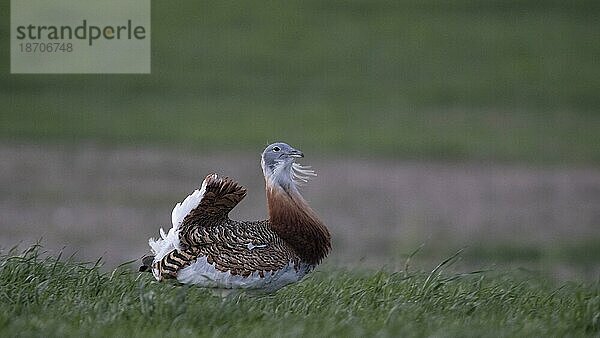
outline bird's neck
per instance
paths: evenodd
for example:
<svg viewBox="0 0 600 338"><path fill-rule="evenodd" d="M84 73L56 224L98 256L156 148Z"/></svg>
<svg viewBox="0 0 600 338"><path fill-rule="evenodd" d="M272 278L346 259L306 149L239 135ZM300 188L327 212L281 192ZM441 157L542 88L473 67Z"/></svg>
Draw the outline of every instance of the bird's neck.
<svg viewBox="0 0 600 338"><path fill-rule="evenodd" d="M266 191L269 216L269 221L272 228L287 244L291 246L299 257L305 262L312 265L318 264L328 253L331 247L330 235L326 227L302 197L294 185L288 186L282 186L272 182L267 178L266 187Z"/></svg>

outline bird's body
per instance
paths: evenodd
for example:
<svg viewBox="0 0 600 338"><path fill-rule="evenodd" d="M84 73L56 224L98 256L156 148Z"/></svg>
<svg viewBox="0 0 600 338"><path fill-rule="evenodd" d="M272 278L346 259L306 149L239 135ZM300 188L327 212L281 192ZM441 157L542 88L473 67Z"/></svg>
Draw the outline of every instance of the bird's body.
<svg viewBox="0 0 600 338"><path fill-rule="evenodd" d="M246 196L246 190L229 178L221 178L214 174L208 175L199 190L195 191L173 209L172 218L172 227L167 234L161 228L161 238L157 240L150 239L149 243L154 254L148 264L156 279L173 278L184 284L194 284L205 287L275 290L300 280L326 256L330 249L330 236L328 230L304 200L296 188L299 179L305 181L308 175L314 175L312 171L293 162L303 154L282 142L268 146L263 153L261 162L265 177L269 219L262 221L236 221L229 219L228 212Z"/></svg>

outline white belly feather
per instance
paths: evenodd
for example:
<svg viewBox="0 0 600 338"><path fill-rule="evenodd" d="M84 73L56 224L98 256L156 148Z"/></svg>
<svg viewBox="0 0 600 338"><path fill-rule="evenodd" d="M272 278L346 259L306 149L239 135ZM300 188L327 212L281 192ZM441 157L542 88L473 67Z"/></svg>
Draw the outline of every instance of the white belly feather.
<svg viewBox="0 0 600 338"><path fill-rule="evenodd" d="M223 272L218 270L212 265L208 263L206 257L201 257L189 266L179 271L177 278L178 281L185 284L193 284L205 287L232 289L250 289L275 290L289 284L294 283L302 279L313 267L302 263L297 270L291 262L281 269L272 273L265 273L262 278L257 271L246 277L239 275L233 275L229 272Z"/></svg>

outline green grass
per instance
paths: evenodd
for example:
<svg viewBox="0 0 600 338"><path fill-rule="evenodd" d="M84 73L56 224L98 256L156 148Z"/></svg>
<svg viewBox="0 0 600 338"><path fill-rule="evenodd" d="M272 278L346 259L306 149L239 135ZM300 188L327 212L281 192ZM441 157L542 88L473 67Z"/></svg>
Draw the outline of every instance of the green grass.
<svg viewBox="0 0 600 338"><path fill-rule="evenodd" d="M302 282L285 288L271 295L241 293L222 299L203 289L155 283L149 274L139 275L123 267L107 273L102 272L99 266L59 260L41 255L38 248L33 247L21 254L10 252L0 256L0 336L228 336L493 336L592 336L600 334L600 286L569 283L559 286L533 275L519 275L515 273L482 273L460 274L443 273L438 269L431 273L397 273L335 270L330 268L319 270Z"/></svg>
<svg viewBox="0 0 600 338"><path fill-rule="evenodd" d="M174 144L203 149L237 149L257 151L270 141L281 139L320 152L402 157L563 163L600 163L600 138L596 137L600 124L600 67L596 58L600 53L600 7L597 1L428 1L407 0L401 1L300 1L281 3L253 2L237 3L182 1L152 3L152 75L9 75L9 48L0 48L0 140ZM9 1L0 3L0 45L9 46Z"/></svg>
<svg viewBox="0 0 600 338"><path fill-rule="evenodd" d="M462 269L484 268L498 269L515 268L531 271L550 279L559 280L569 280L573 279L591 281L600 280L600 237L588 236L588 238L576 239L572 238L547 242L538 242L515 239L511 241L505 240L492 240L483 238L477 241L459 243L455 240L438 240L434 242L427 242L420 244L407 241L400 241L389 256L402 263L409 257L411 262L419 266L428 266L434 264L442 257L454 252L456 247L463 247L458 264ZM411 256L406 252L406 248L415 248L419 249ZM401 267L402 264L387 262L394 267Z"/></svg>

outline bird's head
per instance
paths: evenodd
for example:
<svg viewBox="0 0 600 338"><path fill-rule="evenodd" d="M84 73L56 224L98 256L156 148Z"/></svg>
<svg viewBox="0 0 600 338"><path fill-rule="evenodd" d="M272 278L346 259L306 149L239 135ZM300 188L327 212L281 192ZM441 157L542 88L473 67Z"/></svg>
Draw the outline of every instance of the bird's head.
<svg viewBox="0 0 600 338"><path fill-rule="evenodd" d="M308 181L309 176L316 176L316 174L308 167L295 163L295 159L304 157L304 155L300 150L296 149L285 143L281 142L277 142L266 147L261 156L261 164L265 178L268 184L278 185L287 190L289 188L295 188L296 185Z"/></svg>

